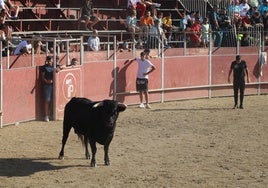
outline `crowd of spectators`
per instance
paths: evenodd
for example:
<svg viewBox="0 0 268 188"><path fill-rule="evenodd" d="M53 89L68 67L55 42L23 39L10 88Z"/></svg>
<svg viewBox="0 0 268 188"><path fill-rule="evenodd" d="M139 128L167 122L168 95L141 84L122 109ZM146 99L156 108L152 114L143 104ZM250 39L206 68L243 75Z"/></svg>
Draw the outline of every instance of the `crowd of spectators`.
<svg viewBox="0 0 268 188"><path fill-rule="evenodd" d="M229 6L223 7L219 7L219 5L213 5L212 10L209 10L206 15L201 15L200 11L188 10L179 11L178 7L170 7L177 11L180 21L174 23L172 17L174 12L161 12L161 9L155 9L161 7L161 4L156 3L151 0L128 0L127 5L127 9L128 15L125 21L126 25L126 29L130 34L130 38L138 48L156 48L158 42L163 42L165 48L171 48L172 40L176 40L181 33L186 33L188 44L192 47L207 47L210 41L209 33L212 33L213 44L215 47L228 46L225 42L232 38L236 41L233 30L235 29L239 33L239 37L242 46L250 45L251 34L250 33L250 28L257 26L261 27L267 34L268 20L268 0L233 0ZM94 14L92 0L83 0L79 18L78 19L78 29L81 29L81 24L85 24L85 29L93 32L91 36L87 39L87 50L92 51L99 51L100 47L100 40L97 31L94 27L101 20ZM0 0L1 17L0 18L0 38L5 41L10 38L12 30L5 24L5 19L17 19L18 15L19 7L12 5L10 0ZM36 41L32 44L35 54L46 53L46 50L42 49L42 41ZM20 50L14 49L15 55L20 54Z"/></svg>
<svg viewBox="0 0 268 188"><path fill-rule="evenodd" d="M257 3L250 3L246 0L233 0L229 7L219 7L218 5L214 5L211 10L204 18L200 17L199 11L185 11L180 13L182 18L180 22L179 27L180 31L187 31L189 36L189 40L190 45L196 47L203 46L205 47L208 42L207 34L210 30L212 33L212 38L215 46L218 47L231 45L226 42L233 38L235 42L234 29L240 35L239 39L241 39L241 45L248 45L250 44L249 40L252 38L250 36L253 28L259 27L257 28L261 29L257 31L264 31L265 36L267 36L268 19L268 0L262 0ZM206 20L206 25L204 25L204 20Z"/></svg>

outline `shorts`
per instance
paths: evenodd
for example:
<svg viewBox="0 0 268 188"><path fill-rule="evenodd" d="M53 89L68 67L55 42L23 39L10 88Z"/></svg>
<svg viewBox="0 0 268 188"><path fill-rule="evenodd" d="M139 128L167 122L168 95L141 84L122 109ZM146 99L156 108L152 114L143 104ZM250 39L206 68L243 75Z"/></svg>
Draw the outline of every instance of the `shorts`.
<svg viewBox="0 0 268 188"><path fill-rule="evenodd" d="M53 93L53 84L45 84L44 87L44 98L46 102L48 102L52 101Z"/></svg>
<svg viewBox="0 0 268 188"><path fill-rule="evenodd" d="M136 91L148 91L148 79L142 78L137 78L136 81Z"/></svg>
<svg viewBox="0 0 268 188"><path fill-rule="evenodd" d="M84 20L85 20L89 18L91 22L92 21L93 21L97 18L93 15L89 15L91 16L85 15L84 15L79 19Z"/></svg>

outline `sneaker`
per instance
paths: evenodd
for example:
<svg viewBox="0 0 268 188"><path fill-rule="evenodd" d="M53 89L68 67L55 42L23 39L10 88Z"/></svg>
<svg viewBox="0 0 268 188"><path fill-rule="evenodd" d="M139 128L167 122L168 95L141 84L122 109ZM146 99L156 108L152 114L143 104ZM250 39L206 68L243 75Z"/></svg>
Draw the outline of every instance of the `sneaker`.
<svg viewBox="0 0 268 188"><path fill-rule="evenodd" d="M139 106L139 108L145 108L144 104L142 102Z"/></svg>
<svg viewBox="0 0 268 188"><path fill-rule="evenodd" d="M158 3L154 3L153 5L158 8L162 5Z"/></svg>
<svg viewBox="0 0 268 188"><path fill-rule="evenodd" d="M146 104L146 108L149 109L151 109L151 106L148 104Z"/></svg>
<svg viewBox="0 0 268 188"><path fill-rule="evenodd" d="M44 120L46 121L44 122L49 122L49 116L45 116Z"/></svg>

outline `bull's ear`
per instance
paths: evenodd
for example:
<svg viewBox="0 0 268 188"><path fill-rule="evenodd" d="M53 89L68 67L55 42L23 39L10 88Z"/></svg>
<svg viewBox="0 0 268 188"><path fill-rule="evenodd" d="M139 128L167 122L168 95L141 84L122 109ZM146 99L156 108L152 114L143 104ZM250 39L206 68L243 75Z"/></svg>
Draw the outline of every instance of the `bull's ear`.
<svg viewBox="0 0 268 188"><path fill-rule="evenodd" d="M93 108L97 108L98 107L103 106L103 102L99 102L95 104L94 103Z"/></svg>
<svg viewBox="0 0 268 188"><path fill-rule="evenodd" d="M122 103L118 103L118 110L119 112L124 111L127 107L128 106Z"/></svg>

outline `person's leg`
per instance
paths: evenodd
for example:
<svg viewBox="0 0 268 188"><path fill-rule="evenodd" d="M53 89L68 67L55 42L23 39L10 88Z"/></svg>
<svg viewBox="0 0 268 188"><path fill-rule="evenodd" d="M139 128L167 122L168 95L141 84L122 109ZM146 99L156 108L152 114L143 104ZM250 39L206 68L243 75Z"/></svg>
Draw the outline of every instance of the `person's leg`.
<svg viewBox="0 0 268 188"><path fill-rule="evenodd" d="M237 108L238 100L238 84L236 83L235 82L233 86L234 94L234 104L235 102L234 107L235 108Z"/></svg>
<svg viewBox="0 0 268 188"><path fill-rule="evenodd" d="M142 105L143 101L143 92L141 91L139 91L140 102Z"/></svg>
<svg viewBox="0 0 268 188"><path fill-rule="evenodd" d="M144 91L145 98L146 104L149 104L149 96L148 91Z"/></svg>
<svg viewBox="0 0 268 188"><path fill-rule="evenodd" d="M93 29L93 27L101 20L97 17L93 17L95 18L90 19L89 25L90 23L90 28Z"/></svg>
<svg viewBox="0 0 268 188"><path fill-rule="evenodd" d="M242 109L243 109L243 103L244 95L245 87L245 83L242 83L240 86L240 104L239 108Z"/></svg>

